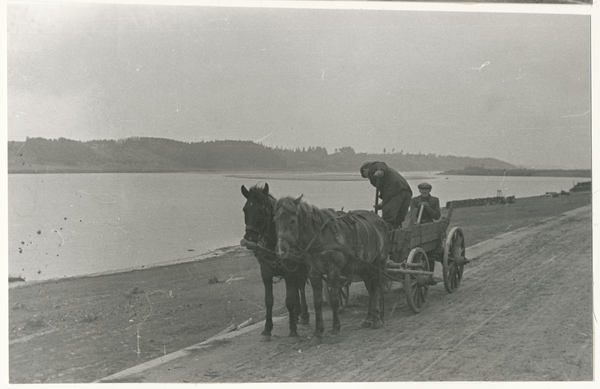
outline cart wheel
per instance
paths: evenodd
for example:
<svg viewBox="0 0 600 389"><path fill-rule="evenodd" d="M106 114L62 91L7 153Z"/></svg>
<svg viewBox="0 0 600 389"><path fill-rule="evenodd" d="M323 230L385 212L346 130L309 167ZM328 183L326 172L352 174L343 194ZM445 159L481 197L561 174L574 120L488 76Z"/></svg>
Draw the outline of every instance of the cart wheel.
<svg viewBox="0 0 600 389"><path fill-rule="evenodd" d="M465 245L463 231L458 227L454 227L449 233L445 243L443 262L443 272L444 286L448 293L454 293L458 288L462 279L465 261Z"/></svg>
<svg viewBox="0 0 600 389"><path fill-rule="evenodd" d="M415 313L419 313L426 304L428 300L428 294L430 282L430 276L426 275L404 274L404 288L407 302L411 310ZM407 259L407 263L411 270L429 271L429 263L425 252L422 248L418 247L411 250Z"/></svg>

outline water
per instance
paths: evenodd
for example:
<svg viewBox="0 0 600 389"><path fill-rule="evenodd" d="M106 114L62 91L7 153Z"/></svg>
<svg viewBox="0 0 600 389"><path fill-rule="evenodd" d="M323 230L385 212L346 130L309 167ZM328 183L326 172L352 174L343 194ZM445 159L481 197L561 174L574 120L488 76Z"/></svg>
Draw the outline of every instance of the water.
<svg viewBox="0 0 600 389"><path fill-rule="evenodd" d="M267 181L275 197L304 194L305 201L316 206L348 210L373 208L375 192L366 180L340 181L268 180L235 178L220 174L178 173L159 174L72 174L8 175L8 223L9 275L22 277L29 281L67 277L148 266L168 262L184 261L219 248L237 245L244 232L242 207L244 202L240 189L242 184L248 187L260 182ZM587 179L560 178L440 176L420 172L405 174L416 195L418 183L427 179L433 186L432 194L439 197L442 207L450 200L496 196L498 189L506 196L524 197L541 195L548 191L568 190L577 182Z"/></svg>

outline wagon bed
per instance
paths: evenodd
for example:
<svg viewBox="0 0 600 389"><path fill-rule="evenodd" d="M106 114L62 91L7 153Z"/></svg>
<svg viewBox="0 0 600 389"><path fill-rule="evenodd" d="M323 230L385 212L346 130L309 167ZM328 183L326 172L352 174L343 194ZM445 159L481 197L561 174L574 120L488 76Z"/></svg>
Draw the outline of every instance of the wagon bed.
<svg viewBox="0 0 600 389"><path fill-rule="evenodd" d="M427 302L429 286L437 284L433 279L433 268L434 262L441 262L443 266L442 270L445 289L450 293L456 292L462 279L464 265L469 262L465 257L465 249L464 236L460 227L454 227L447 235L447 231L453 209L451 207L447 217L443 217L438 221L423 224L415 223L410 223L408 228L398 228L392 232L392 251L384 273L387 282L382 283L390 289L392 281L402 281L409 306L416 313L420 312Z"/></svg>

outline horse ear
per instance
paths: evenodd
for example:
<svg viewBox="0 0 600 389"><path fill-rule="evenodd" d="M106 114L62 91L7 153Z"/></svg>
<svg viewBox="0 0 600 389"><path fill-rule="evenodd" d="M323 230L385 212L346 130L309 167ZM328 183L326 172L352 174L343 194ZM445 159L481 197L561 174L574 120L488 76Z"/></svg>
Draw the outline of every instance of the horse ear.
<svg viewBox="0 0 600 389"><path fill-rule="evenodd" d="M269 193L269 188L268 183L265 183L263 190L263 194L266 195L270 194Z"/></svg>
<svg viewBox="0 0 600 389"><path fill-rule="evenodd" d="M249 192L245 187L243 184L241 187L241 191L244 197L247 198L249 197Z"/></svg>
<svg viewBox="0 0 600 389"><path fill-rule="evenodd" d="M295 205L299 205L301 202L303 195L303 194L301 195L297 198L294 201Z"/></svg>

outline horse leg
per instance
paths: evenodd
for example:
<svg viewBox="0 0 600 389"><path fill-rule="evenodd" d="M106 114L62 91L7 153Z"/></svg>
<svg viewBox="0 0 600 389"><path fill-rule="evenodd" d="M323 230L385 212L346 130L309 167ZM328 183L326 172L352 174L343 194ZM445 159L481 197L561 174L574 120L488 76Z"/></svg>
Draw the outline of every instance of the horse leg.
<svg viewBox="0 0 600 389"><path fill-rule="evenodd" d="M309 317L308 306L306 298L305 291L306 284L304 280L298 280L299 287L298 287L300 295L300 300L301 310L299 323L303 325L308 325L309 323Z"/></svg>
<svg viewBox="0 0 600 389"><path fill-rule="evenodd" d="M370 281L370 285L368 286L369 300L369 311L371 319L371 328L376 329L380 328L384 325L381 318L380 299L382 296L380 286L380 275L374 272L370 271L367 277Z"/></svg>
<svg viewBox="0 0 600 389"><path fill-rule="evenodd" d="M299 323L301 311L300 300L299 292L299 288L296 283L293 284L294 290L292 291L293 295L293 299L294 297L293 303L294 307L293 307L295 318L296 323Z"/></svg>
<svg viewBox="0 0 600 389"><path fill-rule="evenodd" d="M321 274L315 274L311 273L310 280L312 286L313 292L315 315L315 330L314 335L310 342L310 345L320 345L322 342L322 336L324 329L323 314L322 316L323 296L322 294L323 290L323 285L322 281Z"/></svg>
<svg viewBox="0 0 600 389"><path fill-rule="evenodd" d="M340 293L339 295L340 287L340 275L341 271L340 267L332 265L328 273L329 295L330 299L329 303L333 314L333 318L332 335L336 335L339 334L341 326L338 309L339 309ZM331 254L338 258L332 261L332 263L337 263L341 261L343 264L343 254L339 253L335 253Z"/></svg>
<svg viewBox="0 0 600 389"><path fill-rule="evenodd" d="M365 328L372 328L377 329L382 327L383 323L380 316L380 296L381 298L380 288L379 275L371 271L367 270L361 273L360 276L364 281L369 297L367 316L360 327Z"/></svg>
<svg viewBox="0 0 600 389"><path fill-rule="evenodd" d="M273 328L272 313L273 305L274 301L273 290L273 280L272 276L263 275L263 282L265 290L265 295L266 315L265 326L260 338L260 342L266 342L270 341L272 328Z"/></svg>
<svg viewBox="0 0 600 389"><path fill-rule="evenodd" d="M288 336L292 342L298 342L299 336L297 330L297 310L299 306L299 302L298 289L296 283L290 279L286 279L286 306L288 310L289 316L289 326L290 332Z"/></svg>
<svg viewBox="0 0 600 389"><path fill-rule="evenodd" d="M361 327L362 328L371 328L373 325L372 315L371 308L372 283L372 281L370 278L370 274L366 273L368 274L359 274L360 276L363 280L369 296L369 299L366 319L362 322Z"/></svg>

